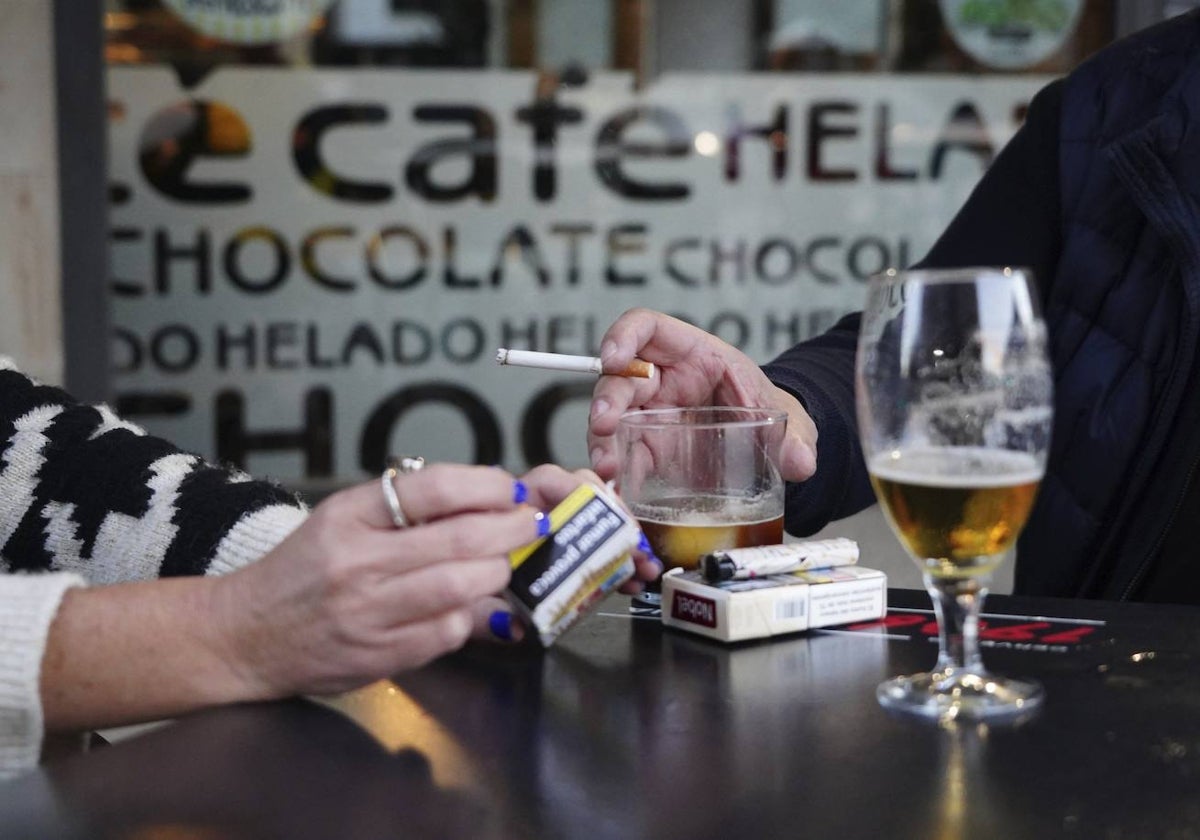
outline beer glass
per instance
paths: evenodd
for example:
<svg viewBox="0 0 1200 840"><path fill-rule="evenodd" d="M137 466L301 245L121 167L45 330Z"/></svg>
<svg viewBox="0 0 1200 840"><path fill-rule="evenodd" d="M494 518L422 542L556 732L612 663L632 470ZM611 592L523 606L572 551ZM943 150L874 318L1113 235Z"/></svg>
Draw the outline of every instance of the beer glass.
<svg viewBox="0 0 1200 840"><path fill-rule="evenodd" d="M695 568L704 554L729 548L782 543L783 534L784 483L779 472L779 455L787 418L786 412L769 409L726 407L693 407L631 411L620 417L616 436L620 463L617 478L619 494L633 512L664 567ZM659 586L655 583L633 601L632 611L652 614L660 608Z"/></svg>
<svg viewBox="0 0 1200 840"><path fill-rule="evenodd" d="M887 273L872 279L861 328L856 363L856 398L860 437L870 478L891 527L922 570L939 625L939 653L933 672L895 678L878 686L877 699L888 709L944 720L1015 720L1034 710L1042 702L1042 688L1033 681L1001 678L985 671L978 648L978 618L991 573L1023 528L1045 469L1052 419L1052 376L1046 350L1046 331L1031 273L1009 267Z"/></svg>

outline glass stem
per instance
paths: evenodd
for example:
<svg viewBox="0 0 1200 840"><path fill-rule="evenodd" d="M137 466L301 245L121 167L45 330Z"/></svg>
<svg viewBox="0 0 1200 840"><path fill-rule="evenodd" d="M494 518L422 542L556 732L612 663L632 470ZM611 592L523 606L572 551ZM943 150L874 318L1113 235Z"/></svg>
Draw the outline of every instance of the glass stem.
<svg viewBox="0 0 1200 840"><path fill-rule="evenodd" d="M979 615L991 576L959 579L949 578L935 578L927 574L924 577L925 586L931 597L939 629L939 651L936 671L948 676L965 673L982 673L983 669L978 642Z"/></svg>

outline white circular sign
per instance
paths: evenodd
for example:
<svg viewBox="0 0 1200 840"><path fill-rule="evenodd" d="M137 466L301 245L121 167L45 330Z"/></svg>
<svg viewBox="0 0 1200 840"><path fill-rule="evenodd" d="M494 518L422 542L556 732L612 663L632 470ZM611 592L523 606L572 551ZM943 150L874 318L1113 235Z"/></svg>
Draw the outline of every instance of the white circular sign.
<svg viewBox="0 0 1200 840"><path fill-rule="evenodd" d="M939 0L943 20L957 45L979 62L993 68L1008 70L1025 68L1043 61L1063 46L1075 30L1082 12L1083 0Z"/></svg>
<svg viewBox="0 0 1200 840"><path fill-rule="evenodd" d="M302 32L331 4L333 0L164 0L166 5L193 28L206 35L225 41L246 44L268 44L286 40Z"/></svg>

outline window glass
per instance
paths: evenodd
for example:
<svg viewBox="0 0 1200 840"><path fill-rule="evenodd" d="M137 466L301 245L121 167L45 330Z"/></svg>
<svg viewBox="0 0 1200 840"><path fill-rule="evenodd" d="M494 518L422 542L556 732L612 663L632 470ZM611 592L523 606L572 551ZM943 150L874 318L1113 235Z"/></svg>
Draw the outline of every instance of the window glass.
<svg viewBox="0 0 1200 840"><path fill-rule="evenodd" d="M605 327L623 310L646 305L695 322L764 361L859 307L868 276L920 258L1020 121L1031 94L1115 37L1117 4L1097 0L903 0L830 3L820 0L285 0L108 0L106 16L110 129L114 385L119 409L191 449L299 484L340 484L377 471L388 451L522 467L546 460L584 466L589 376L497 367L500 346L594 355Z"/></svg>

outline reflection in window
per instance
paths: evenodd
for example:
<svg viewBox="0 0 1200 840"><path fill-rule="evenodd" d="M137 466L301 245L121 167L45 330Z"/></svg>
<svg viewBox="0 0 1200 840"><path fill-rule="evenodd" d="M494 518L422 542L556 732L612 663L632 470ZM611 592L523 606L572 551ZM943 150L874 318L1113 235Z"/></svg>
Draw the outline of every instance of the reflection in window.
<svg viewBox="0 0 1200 840"><path fill-rule="evenodd" d="M457 68L536 68L560 73L565 68L631 70L642 84L669 72L799 71L810 72L1063 73L1114 38L1121 23L1113 0L890 0L842 2L823 0L374 0L334 0L299 35L278 44L238 44L207 36L190 25L162 0L107 0L107 56L110 64L170 63L189 87L219 64L251 64ZM1140 4L1137 25L1150 23L1145 10L1155 6L1158 17L1196 5L1192 0Z"/></svg>

